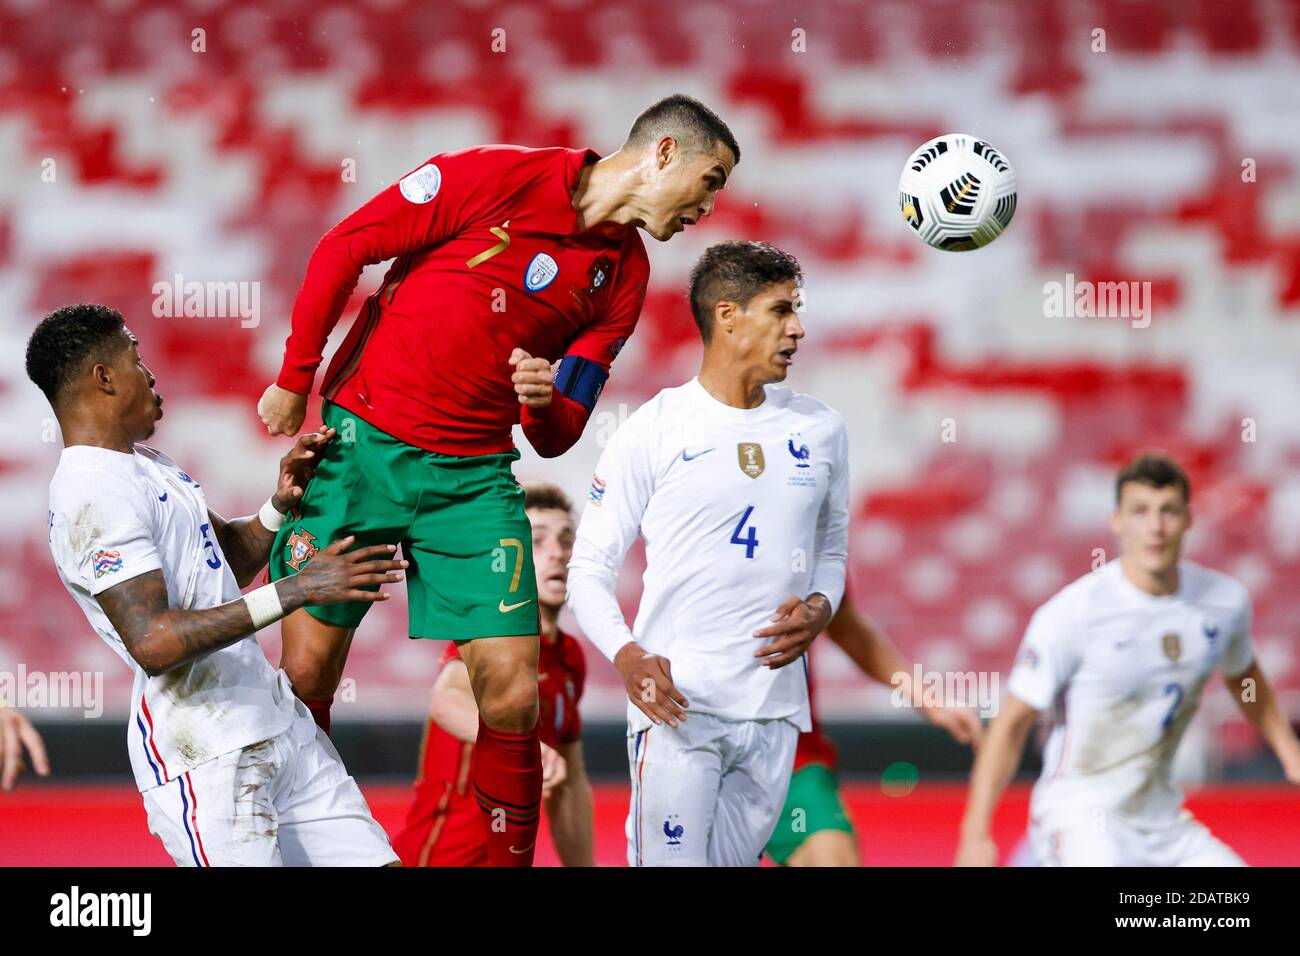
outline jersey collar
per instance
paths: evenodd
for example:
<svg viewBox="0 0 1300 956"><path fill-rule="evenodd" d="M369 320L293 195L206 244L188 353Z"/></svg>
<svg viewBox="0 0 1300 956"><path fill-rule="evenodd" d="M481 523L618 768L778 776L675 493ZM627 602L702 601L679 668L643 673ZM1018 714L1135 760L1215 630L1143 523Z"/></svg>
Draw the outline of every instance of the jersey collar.
<svg viewBox="0 0 1300 956"><path fill-rule="evenodd" d="M572 196L584 166L602 158L592 149L564 149L561 153L558 185L547 192L548 204L538 210L537 218L543 230L558 235L570 235L578 232L578 214L572 203ZM553 197L554 205L548 203Z"/></svg>
<svg viewBox="0 0 1300 956"><path fill-rule="evenodd" d="M103 469L112 471L129 472L137 469L135 455L97 446L77 444L63 447L60 456L60 462L91 468Z"/></svg>

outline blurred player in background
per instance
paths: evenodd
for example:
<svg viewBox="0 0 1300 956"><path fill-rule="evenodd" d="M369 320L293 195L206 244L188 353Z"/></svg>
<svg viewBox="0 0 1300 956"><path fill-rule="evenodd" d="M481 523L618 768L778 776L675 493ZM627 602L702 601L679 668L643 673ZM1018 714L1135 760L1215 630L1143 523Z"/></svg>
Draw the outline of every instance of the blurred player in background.
<svg viewBox="0 0 1300 956"><path fill-rule="evenodd" d="M1282 764L1287 780L1300 785L1300 746L1255 658L1251 637L1251 602L1244 586L1231 577L1180 558L1184 536L1192 523L1189 482L1182 468L1163 455L1145 453L1119 471L1111 529L1119 541L1120 557L1066 587L1034 613L1010 676L1007 701L992 723L975 762L957 857L958 865L995 865L998 853L989 832L998 799L1019 763L1026 737L1043 711L1053 711L1053 727L1031 803L1030 837L1040 865L1149 866L1243 865L1241 859L1182 808L1182 795L1171 774L1175 750L1198 706L1203 685L1218 669L1245 717L1257 727Z"/></svg>
<svg viewBox="0 0 1300 956"><path fill-rule="evenodd" d="M611 363L634 330L645 296L648 262L638 227L662 242L709 214L740 153L727 125L700 102L678 94L651 106L637 118L622 148L604 159L591 150L489 146L436 155L330 230L314 251L295 304L281 372L258 404L270 434L295 434L300 425L327 338L366 265L396 257L379 291L370 296L323 379L322 419L345 438L327 449L316 478L274 546L270 575L277 580L308 566L321 541L353 533L362 544L398 538L411 566L408 589L411 637L458 640L463 659L480 713L473 784L485 814L505 812L510 826L491 835L493 865L530 866L542 788L537 716L538 609L527 518L510 468L519 456L510 432L516 422L541 456L559 456L578 439L607 379ZM283 663L296 691L324 729L355 630L369 606L355 603L290 615L283 626ZM498 567L502 548L510 554L511 567Z"/></svg>
<svg viewBox="0 0 1300 956"><path fill-rule="evenodd" d="M805 669L798 661L830 620L843 592L848 520L847 436L841 416L819 400L773 384L784 380L804 332L799 314L801 269L793 257L763 242L729 242L709 247L691 272L690 303L705 346L699 375L683 386L663 390L628 418L600 457L570 565L570 604L589 639L617 665L630 698L628 746L633 793L627 828L629 865L757 865L784 803L799 732L811 730ZM634 628L629 630L615 596L616 573L639 531L647 543L644 590Z"/></svg>
<svg viewBox="0 0 1300 956"><path fill-rule="evenodd" d="M228 520L209 510L201 486L165 455L139 443L153 434L164 403L120 314L104 305L73 305L47 315L30 337L26 360L27 374L47 396L59 421L64 447L50 486L49 542L59 576L97 634L135 671L127 739L132 767L148 813L148 824L178 865L395 865L398 859L332 745L294 696L284 673L272 670L253 632L308 603L384 599L382 592L358 588L400 580L404 562L392 560L393 545L377 545L342 554L347 539L329 544L306 573L239 595L266 564L276 529L312 474L318 452L332 436L327 430L303 436L281 461L276 490L257 515Z"/></svg>
<svg viewBox="0 0 1300 956"><path fill-rule="evenodd" d="M26 718L17 710L0 706L0 790L12 791L25 767L23 752L24 746L30 756L33 767L39 776L48 776L50 772L49 763L43 740L40 735Z"/></svg>
<svg viewBox="0 0 1300 956"><path fill-rule="evenodd" d="M779 865L809 867L851 867L863 865L852 822L842 800L835 770L836 747L823 732L817 719L811 652L807 655L809 700L812 730L800 734L786 803L765 852ZM899 688L908 699L912 699L912 666L899 653L882 629L870 618L858 612L847 590L825 633L839 646L862 673L883 685ZM975 711L958 707L920 703L921 714L934 725L947 731L960 743L977 747L984 731Z"/></svg>
<svg viewBox="0 0 1300 956"><path fill-rule="evenodd" d="M558 618L564 603L575 529L571 501L555 484L524 483L526 513L531 524L541 623L539 669L539 731L543 768L543 802L556 852L565 866L593 866L592 794L583 759L579 705L586 677L585 659L579 642L558 629ZM406 866L483 866L488 864L488 830L492 822L483 816L469 788L479 716L468 674L454 643L448 644L436 683L422 746L420 771L405 828L394 838L394 846Z"/></svg>

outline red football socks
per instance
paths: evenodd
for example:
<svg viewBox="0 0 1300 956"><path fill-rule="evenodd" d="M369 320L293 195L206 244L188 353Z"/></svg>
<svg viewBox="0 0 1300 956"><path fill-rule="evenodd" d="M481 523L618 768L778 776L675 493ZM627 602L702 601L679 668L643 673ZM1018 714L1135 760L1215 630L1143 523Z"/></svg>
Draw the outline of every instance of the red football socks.
<svg viewBox="0 0 1300 956"><path fill-rule="evenodd" d="M307 707L316 723L328 736L331 728L330 710L334 699L332 695L329 699L321 700L304 700L303 702Z"/></svg>
<svg viewBox="0 0 1300 956"><path fill-rule="evenodd" d="M490 865L500 867L529 867L533 862L538 825L542 783L542 769L537 728L525 733L506 733L489 728L480 718L474 757L473 781L475 794L480 806L488 816L488 853Z"/></svg>

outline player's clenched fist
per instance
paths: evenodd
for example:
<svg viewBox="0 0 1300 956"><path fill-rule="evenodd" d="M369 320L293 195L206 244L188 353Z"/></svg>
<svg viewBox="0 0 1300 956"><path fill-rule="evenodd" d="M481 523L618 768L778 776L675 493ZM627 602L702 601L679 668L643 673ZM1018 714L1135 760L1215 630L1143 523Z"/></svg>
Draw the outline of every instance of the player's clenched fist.
<svg viewBox="0 0 1300 956"><path fill-rule="evenodd" d="M509 358L509 364L515 368L512 379L520 403L530 407L539 408L549 405L551 401L553 384L553 375L551 363L545 359L532 357L522 348L515 348Z"/></svg>
<svg viewBox="0 0 1300 956"><path fill-rule="evenodd" d="M657 725L665 723L675 727L679 720L685 721L688 702L672 683L670 662L666 657L648 653L636 642L628 642L616 655L614 662L624 680L629 699Z"/></svg>
<svg viewBox="0 0 1300 956"><path fill-rule="evenodd" d="M307 395L291 392L272 383L264 392L258 404L258 414L271 435L295 435L301 427L306 414Z"/></svg>

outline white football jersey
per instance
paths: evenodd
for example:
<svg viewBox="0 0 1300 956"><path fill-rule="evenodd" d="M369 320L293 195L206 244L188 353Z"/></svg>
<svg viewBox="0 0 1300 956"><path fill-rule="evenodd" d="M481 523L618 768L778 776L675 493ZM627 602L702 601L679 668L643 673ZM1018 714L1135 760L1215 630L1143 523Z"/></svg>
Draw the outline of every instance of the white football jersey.
<svg viewBox="0 0 1300 956"><path fill-rule="evenodd" d="M764 667L753 653L771 640L754 637L786 598L820 592L837 608L844 592L849 488L846 432L840 415L819 400L778 386L767 385L764 403L750 410L719 403L694 379L682 386L664 390L629 417L602 454L578 530L569 573L569 602L589 639L610 659L630 640L670 660L673 680L695 711L737 720L786 718L810 730L805 664L801 661L776 670ZM615 580L625 555L639 531L645 541L647 565L639 611L630 632L615 597ZM627 711L633 728L649 726L649 721L631 702Z"/></svg>
<svg viewBox="0 0 1300 956"><path fill-rule="evenodd" d="M58 574L96 632L135 672L127 744L137 784L142 791L161 785L214 758L276 736L288 728L295 714L291 688L271 666L256 639L245 639L151 679L131 655L95 597L122 582L151 571L162 570L171 609L211 608L238 598L241 593L211 528L205 497L199 485L166 456L140 444L133 455L98 447L75 445L64 449L50 485L49 542Z"/></svg>
<svg viewBox="0 0 1300 956"><path fill-rule="evenodd" d="M1105 814L1116 813L1139 825L1164 825L1177 818L1183 796L1171 777L1175 750L1199 703L1202 688L1215 669L1230 677L1242 674L1253 662L1250 600L1245 587L1231 577L1184 560L1179 563L1179 590L1171 596L1152 596L1127 580L1117 559L1065 587L1034 613L1010 676L1008 691L1038 710L1051 712L1053 724L1045 751L1043 772L1034 789L1030 813L1065 826L1104 826Z"/></svg>

